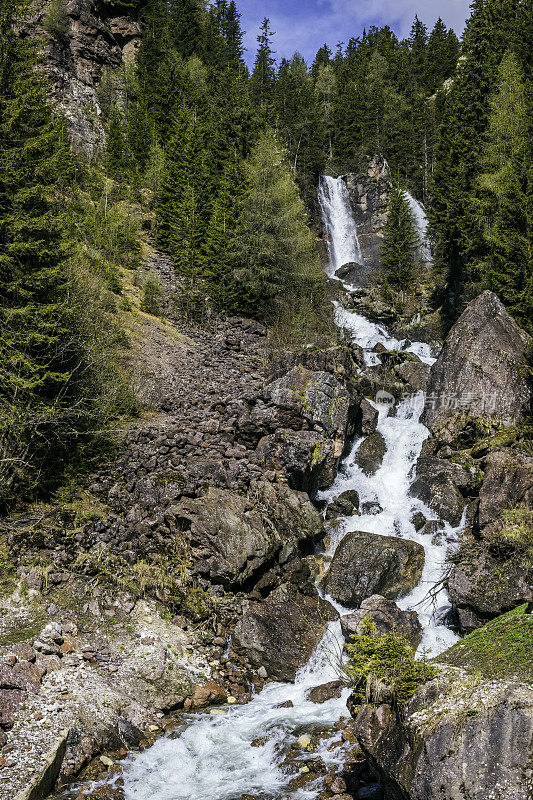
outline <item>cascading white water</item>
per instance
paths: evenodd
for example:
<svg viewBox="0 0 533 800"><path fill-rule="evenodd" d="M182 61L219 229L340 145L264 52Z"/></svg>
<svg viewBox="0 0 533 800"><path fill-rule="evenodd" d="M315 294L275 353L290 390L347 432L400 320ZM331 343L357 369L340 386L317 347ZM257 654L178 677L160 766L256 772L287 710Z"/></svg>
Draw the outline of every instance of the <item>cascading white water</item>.
<svg viewBox="0 0 533 800"><path fill-rule="evenodd" d="M432 261L431 250L428 238L428 220L424 206L421 202L415 199L409 192L405 191L404 194L409 204L414 221L417 233L420 241L419 250L420 257L424 262L429 263Z"/></svg>
<svg viewBox="0 0 533 800"><path fill-rule="evenodd" d="M350 263L362 264L362 257L360 245L349 199L347 187L342 177L334 178L327 176L322 176L320 180L318 196L327 237L329 263L326 269L328 275L333 278L337 270L344 265Z"/></svg>
<svg viewBox="0 0 533 800"><path fill-rule="evenodd" d="M123 767L124 790L127 800L233 800L243 793L283 795L294 800L314 800L321 789L312 785L296 791L288 790L288 777L280 768L284 750L296 739L302 726L333 724L346 713L347 689L340 698L316 705L307 699L308 689L338 677L331 655L341 653L343 641L339 622L330 623L322 641L307 665L299 673L294 684L270 683L246 705L229 707L216 714L205 713L194 716L183 729L164 737L144 753L127 759ZM415 608L425 631L422 646L435 655L453 644L456 636L438 621L443 618L426 598L428 589L437 583L442 574L447 543L433 543L414 529L411 518L420 509L428 519L435 517L421 502L409 496L409 489L414 479L415 465L428 431L419 422L423 406L423 393L402 402L393 418L387 409L381 407L378 428L388 445L382 466L373 477L366 477L353 462L353 454L361 442L355 442L334 484L322 497L328 501L348 488L357 490L362 503L372 501L378 512L343 519L332 538L326 558L331 556L345 533L358 530L400 537L420 542L425 547L426 565L420 585L399 603L402 609ZM324 219L330 239L330 274L344 262L357 260L358 250L356 231L347 196L339 182L325 177L321 182ZM367 363L375 363L372 348L379 340L390 349L407 349L418 354L427 363L433 363L429 348L421 343L408 345L391 337L383 327L370 322L363 317L337 306L337 321L364 350ZM329 751L330 740L324 740L316 753L326 764L341 763L342 751ZM440 590L436 604L446 607L448 601L445 591ZM265 736L263 745L252 747L252 741ZM448 527L442 533L452 539L453 531ZM292 700L293 707L279 707L287 700ZM342 614L348 611L335 602L335 606Z"/></svg>

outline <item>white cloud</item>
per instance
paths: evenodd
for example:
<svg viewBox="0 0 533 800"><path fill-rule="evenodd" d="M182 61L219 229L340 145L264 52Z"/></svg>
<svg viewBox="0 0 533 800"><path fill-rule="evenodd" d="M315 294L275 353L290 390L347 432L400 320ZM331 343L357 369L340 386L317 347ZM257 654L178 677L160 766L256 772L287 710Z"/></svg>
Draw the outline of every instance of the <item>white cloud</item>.
<svg viewBox="0 0 533 800"><path fill-rule="evenodd" d="M388 24L401 37L408 36L415 14L431 29L439 16L460 35L464 28L465 21L469 15L469 0L417 0L416 4L401 0L319 0L310 7L303 1L301 11L297 12L289 6L282 10L277 2L253 0L241 0L240 6L246 31L245 42L248 52L248 58L252 60L256 49L256 40L260 23L265 15L270 17L272 31L276 33L274 42L277 58L288 57L297 50L303 53L308 60L312 59L317 49L325 42L334 50L338 41L347 42L351 36L359 36L364 28L374 24L381 25Z"/></svg>

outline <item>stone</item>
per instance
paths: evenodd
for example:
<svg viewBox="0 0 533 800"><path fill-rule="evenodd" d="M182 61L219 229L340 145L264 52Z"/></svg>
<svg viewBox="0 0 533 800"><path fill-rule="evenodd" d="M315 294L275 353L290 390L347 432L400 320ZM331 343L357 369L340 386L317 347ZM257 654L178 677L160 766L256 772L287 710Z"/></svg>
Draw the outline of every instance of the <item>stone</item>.
<svg viewBox="0 0 533 800"><path fill-rule="evenodd" d="M460 489L467 492L468 488L473 486L474 476L458 464L442 459L427 457L420 457L417 463L417 476L411 487L411 494L421 500L427 505L442 519L448 522L455 528L460 522L467 502Z"/></svg>
<svg viewBox="0 0 533 800"><path fill-rule="evenodd" d="M425 559L423 547L417 543L397 538L364 532L357 532L346 535L337 548L323 582L326 593L345 606L357 606L372 595L378 594L392 601L409 593L418 583L421 577Z"/></svg>
<svg viewBox="0 0 533 800"><path fill-rule="evenodd" d="M401 611L394 602L379 595L373 595L362 602L360 609L350 614L341 617L341 628L344 637L348 642L353 634L360 634L366 620L370 619L374 623L379 631L386 633L392 630L406 638L415 651L420 643L422 636L422 627L415 611Z"/></svg>
<svg viewBox="0 0 533 800"><path fill-rule="evenodd" d="M305 734L301 736L300 736L297 741L298 746L302 749L307 749L310 745L312 740L310 735L309 734Z"/></svg>
<svg viewBox="0 0 533 800"><path fill-rule="evenodd" d="M191 700L192 700L191 708L196 709L205 707L209 705L226 703L227 695L224 689L213 680L209 680L203 685L195 687Z"/></svg>
<svg viewBox="0 0 533 800"><path fill-rule="evenodd" d="M293 681L298 669L306 664L322 637L328 622L338 617L337 612L328 602L320 598L316 590L311 584L307 584L305 595L292 584L282 584L261 602L244 601L243 614L236 626L232 640L232 647L238 654L242 654L257 668L264 666L269 676L278 680Z"/></svg>
<svg viewBox="0 0 533 800"><path fill-rule="evenodd" d="M259 461L264 469L275 471L292 489L303 491L312 496L320 489L324 489L331 485L336 476L338 464L342 453L342 448L335 449L331 440L318 432L305 430L300 431L278 430L275 434L262 438L256 450Z"/></svg>
<svg viewBox="0 0 533 800"><path fill-rule="evenodd" d="M394 372L413 392L417 392L425 390L428 382L430 371L430 366L420 361L414 361L408 360L394 367Z"/></svg>
<svg viewBox="0 0 533 800"><path fill-rule="evenodd" d="M427 389L426 405L421 420L438 440L446 444L461 443L466 447L475 440L478 421L498 428L518 423L527 412L529 404L529 390L527 382L527 350L530 338L508 313L496 295L487 290L469 304L458 321L449 332L437 361L431 368Z"/></svg>
<svg viewBox="0 0 533 800"><path fill-rule="evenodd" d="M0 728L9 729L13 726L15 714L27 697L27 693L18 689L0 689Z"/></svg>
<svg viewBox="0 0 533 800"><path fill-rule="evenodd" d="M341 680L334 680L316 687L310 690L307 696L310 701L317 704L321 704L335 698L340 698L345 687L345 683Z"/></svg>
<svg viewBox="0 0 533 800"><path fill-rule="evenodd" d="M326 520L334 519L339 516L349 517L357 513L359 506L359 495L357 491L353 490L347 490L333 500L327 507L325 517Z"/></svg>
<svg viewBox="0 0 533 800"><path fill-rule="evenodd" d="M377 707L364 705L355 719L355 734L372 770L388 797L415 800L451 800L457 798L472 800L486 800L491 797L526 800L530 797L530 763L533 732L533 698L529 685L510 680L488 682L484 679L462 681L459 675L450 676L446 679L426 684L417 691L401 716L386 703Z"/></svg>
<svg viewBox="0 0 533 800"><path fill-rule="evenodd" d="M360 404L359 413L357 419L357 430L360 435L367 436L375 432L377 428L379 417L379 413L369 400L364 397Z"/></svg>
<svg viewBox="0 0 533 800"><path fill-rule="evenodd" d="M36 660L36 654L34 649L29 642L21 642L14 644L11 648L12 653L18 658L16 659L32 662Z"/></svg>
<svg viewBox="0 0 533 800"><path fill-rule="evenodd" d="M262 481L254 483L246 496L212 487L202 499L186 500L172 512L182 528L190 527L189 538L194 553L198 553L195 569L213 582L236 588L255 578L266 562L270 562L281 549L291 542L296 543L301 539L319 537L322 531L322 519L305 494L294 492L286 487Z"/></svg>
<svg viewBox="0 0 533 800"><path fill-rule="evenodd" d="M386 452L386 444L382 434L376 431L365 439L354 455L354 463L359 466L366 476L370 476L375 474L382 464L383 458Z"/></svg>
<svg viewBox="0 0 533 800"><path fill-rule="evenodd" d="M488 455L485 462L484 477L479 494L479 504L478 523L481 528L490 524L499 518L505 509L522 507L533 508L533 456L515 452L511 450L498 450Z"/></svg>

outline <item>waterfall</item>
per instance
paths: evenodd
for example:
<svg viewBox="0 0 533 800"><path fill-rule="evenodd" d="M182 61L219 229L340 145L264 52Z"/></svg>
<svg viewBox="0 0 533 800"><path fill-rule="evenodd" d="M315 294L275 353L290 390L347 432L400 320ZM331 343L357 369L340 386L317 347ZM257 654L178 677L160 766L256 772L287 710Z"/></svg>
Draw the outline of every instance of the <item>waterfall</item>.
<svg viewBox="0 0 533 800"><path fill-rule="evenodd" d="M405 191L404 196L409 204L420 243L419 248L419 254L421 259L426 263L431 263L432 259L430 246L427 234L428 221L424 205L413 197L409 192Z"/></svg>
<svg viewBox="0 0 533 800"><path fill-rule="evenodd" d="M339 621L330 623L322 641L306 666L299 671L294 684L270 683L246 705L237 705L189 716L185 726L163 737L143 753L129 756L123 764L124 793L127 800L233 800L243 794L263 794L294 800L316 800L321 788L310 785L304 790L291 790L288 785L290 778L280 767L288 747L296 742L303 726L314 725L331 726L346 714L347 689L339 698L316 704L307 699L309 689L337 677L330 654L341 651L343 642ZM415 478L415 465L429 431L419 422L425 399L422 392L402 401L393 417L388 407L379 406L378 430L385 439L386 451L382 465L374 476L366 476L352 459L362 440L356 441L342 464L335 484L321 496L328 502L346 489L356 489L363 503L374 504L374 509L360 515L338 519L338 526L331 532L326 559L331 557L342 538L349 532L364 531L385 536L395 536L420 543L424 547L426 559L422 579L413 592L399 601L400 608L417 610L423 629L423 647L435 656L456 642L457 636L441 623L450 602L443 587L429 600L427 591L443 577L447 543L456 533L447 525L439 541L416 531L411 519L418 510L428 519L435 519L435 514L420 501L410 496L410 488ZM360 260L360 251L347 191L343 180L323 177L320 184L319 195L328 236L330 259L328 275L344 263ZM372 348L379 341L388 347L417 353L427 364L433 361L428 345L396 340L384 328L338 305L336 309L337 324L347 330L353 341L364 349L366 364L380 363ZM313 753L327 765L339 764L343 754L330 749L331 739L325 738ZM334 603L342 615L349 611Z"/></svg>
<svg viewBox="0 0 533 800"><path fill-rule="evenodd" d="M329 260L326 270L329 277L334 277L337 270L344 265L350 263L362 264L362 255L355 222L349 200L348 190L342 177L334 178L327 176L322 176L319 185L318 198L326 231Z"/></svg>

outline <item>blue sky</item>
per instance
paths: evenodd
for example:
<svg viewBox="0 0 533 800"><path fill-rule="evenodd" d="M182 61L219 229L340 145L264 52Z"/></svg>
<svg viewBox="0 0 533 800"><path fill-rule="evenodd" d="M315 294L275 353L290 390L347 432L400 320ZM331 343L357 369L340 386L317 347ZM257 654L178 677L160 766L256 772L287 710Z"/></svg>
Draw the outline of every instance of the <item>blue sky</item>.
<svg viewBox="0 0 533 800"><path fill-rule="evenodd" d="M242 16L242 24L245 31L246 60L251 64L255 56L256 39L262 19L266 16L270 18L272 28L275 32L274 43L276 58L289 57L298 49L310 64L318 48L326 41L333 51L338 41L347 42L351 36L358 36L364 28L374 24L378 25L389 24L400 37L408 35L415 13L431 28L439 16L460 35L463 30L465 21L469 14L469 0L417 0L416 4L404 0L236 0Z"/></svg>

